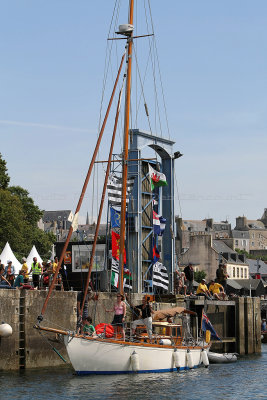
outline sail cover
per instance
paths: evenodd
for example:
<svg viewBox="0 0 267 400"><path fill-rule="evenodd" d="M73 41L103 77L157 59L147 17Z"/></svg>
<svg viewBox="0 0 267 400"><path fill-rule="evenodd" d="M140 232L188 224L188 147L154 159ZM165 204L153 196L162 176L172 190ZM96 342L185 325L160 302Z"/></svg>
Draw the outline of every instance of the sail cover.
<svg viewBox="0 0 267 400"><path fill-rule="evenodd" d="M172 307L174 308L170 308L156 311L153 315L153 320L158 321L162 320L168 317L173 317L178 314L183 313L187 313L192 315L196 315L196 313L192 311L186 309L182 307Z"/></svg>
<svg viewBox="0 0 267 400"><path fill-rule="evenodd" d="M113 174L111 174L108 179L108 183L107 187L108 193L108 198L110 203L115 206L121 206L122 190L122 178L117 177ZM128 205L129 200L129 196L134 184L134 177L132 177L127 179L126 198L126 202Z"/></svg>

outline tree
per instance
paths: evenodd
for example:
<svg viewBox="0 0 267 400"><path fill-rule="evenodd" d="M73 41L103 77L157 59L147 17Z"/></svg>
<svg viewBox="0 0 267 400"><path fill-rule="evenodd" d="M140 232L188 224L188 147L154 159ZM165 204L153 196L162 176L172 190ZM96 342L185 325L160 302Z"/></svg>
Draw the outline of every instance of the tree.
<svg viewBox="0 0 267 400"><path fill-rule="evenodd" d="M206 272L202 270L200 271L198 271L194 273L194 280L198 282L199 284L203 278L204 280L206 276Z"/></svg>
<svg viewBox="0 0 267 400"><path fill-rule="evenodd" d="M10 179L7 173L6 162L0 154L0 248L3 248L8 241L17 258L21 260L22 257L28 255L33 245L35 245L42 258L51 257L51 248L56 239L54 235L50 233L46 233L38 228L37 224L43 214L43 213L36 204L35 206L33 199L29 196L29 192L25 189L19 186L14 186L8 187L9 181Z"/></svg>
<svg viewBox="0 0 267 400"><path fill-rule="evenodd" d="M6 189L8 187L10 179L9 175L7 174L6 161L2 158L2 154L0 152L0 189Z"/></svg>
<svg viewBox="0 0 267 400"><path fill-rule="evenodd" d="M8 189L11 193L19 198L22 204L26 219L32 226L36 226L36 225L42 216L43 214L43 210L42 212L36 204L35 206L33 199L29 196L29 192L25 189L19 186L12 186L8 188Z"/></svg>
<svg viewBox="0 0 267 400"><path fill-rule="evenodd" d="M24 255L29 253L31 247L31 243L27 243L26 239L30 232L30 228L25 220L25 216L23 208L20 200L18 197L14 196L7 190L0 189L0 248L4 247L7 241L16 253L24 254Z"/></svg>

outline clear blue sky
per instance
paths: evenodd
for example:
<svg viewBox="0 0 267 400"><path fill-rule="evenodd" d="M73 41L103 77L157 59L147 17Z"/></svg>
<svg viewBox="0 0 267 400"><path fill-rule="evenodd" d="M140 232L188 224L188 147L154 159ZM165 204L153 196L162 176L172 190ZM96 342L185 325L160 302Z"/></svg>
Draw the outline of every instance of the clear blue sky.
<svg viewBox="0 0 267 400"><path fill-rule="evenodd" d="M267 2L263 0L215 0L166 1L152 0L151 5L165 95L171 137L176 141L175 148L185 155L175 163L182 209L182 216L186 219L201 219L212 216L216 221L227 218L233 223L238 215L245 215L251 219L260 218L267 203L266 172L267 124ZM12 184L24 186L43 210L74 209L91 156L97 133L108 28L114 4L113 0L10 0L0 2L0 50L1 54L0 73L0 151L7 162ZM93 189L91 184L82 213L92 212L91 198ZM128 22L123 6L119 23ZM95 183L94 196L99 196L101 189ZM138 0L139 14L143 1ZM176 214L180 212L176 198ZM128 5L128 0L122 0L122 5ZM118 43L119 54L123 51ZM113 125L108 125L109 133Z"/></svg>

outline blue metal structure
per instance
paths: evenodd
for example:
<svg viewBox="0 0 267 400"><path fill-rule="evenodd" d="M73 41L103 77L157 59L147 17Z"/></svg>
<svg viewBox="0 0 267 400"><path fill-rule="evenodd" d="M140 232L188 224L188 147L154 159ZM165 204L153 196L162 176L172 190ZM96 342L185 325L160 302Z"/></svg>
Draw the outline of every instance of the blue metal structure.
<svg viewBox="0 0 267 400"><path fill-rule="evenodd" d="M128 172L128 176L135 176L135 181L129 206L128 205L129 224L127 236L128 244L128 259L130 271L133 271L133 291L139 293L151 290L152 264L152 256L151 251L152 247L153 227L153 201L148 173L148 161L129 161ZM163 264L166 266L170 279L169 288L171 292L173 286L172 279L174 264L174 229L174 161L173 146L176 142L136 129L130 132L130 139L129 160L136 160L142 158L142 150L146 147L150 147L159 155L161 160L160 164L161 170L166 176L168 185L158 188L159 210L163 217L167 219L166 227L162 240L161 256ZM149 163L154 164L150 160Z"/></svg>

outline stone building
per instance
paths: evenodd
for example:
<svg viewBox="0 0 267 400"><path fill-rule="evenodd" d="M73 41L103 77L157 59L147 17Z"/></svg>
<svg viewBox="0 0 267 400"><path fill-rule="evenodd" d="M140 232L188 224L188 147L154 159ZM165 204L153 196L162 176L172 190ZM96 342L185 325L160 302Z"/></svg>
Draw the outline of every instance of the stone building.
<svg viewBox="0 0 267 400"><path fill-rule="evenodd" d="M267 230L265 225L263 221L265 221L266 217L265 215L266 211L266 208L262 220L248 220L245 216L236 218L236 226L233 231L248 232L249 234L249 251L254 250L260 250L267 249Z"/></svg>
<svg viewBox="0 0 267 400"><path fill-rule="evenodd" d="M216 272L219 262L225 263L227 267L227 272L230 278L234 279L238 278L247 279L249 278L249 268L244 255L240 255L228 246L223 240L213 239L212 234L208 233L204 233L200 234L191 234L189 237L189 247L181 253L179 259L181 267L185 267L190 262L195 266L195 270L202 270L206 272L207 279L209 280L216 277Z"/></svg>
<svg viewBox="0 0 267 400"><path fill-rule="evenodd" d="M46 232L51 232L56 236L57 240L57 241L61 241L65 240L66 237L69 229L71 225L71 221L73 220L73 214L71 210L60 210L56 211L44 211L43 218L42 216L43 226L43 230Z"/></svg>

